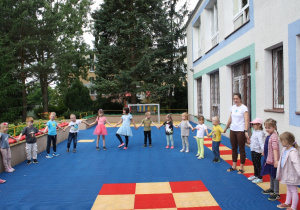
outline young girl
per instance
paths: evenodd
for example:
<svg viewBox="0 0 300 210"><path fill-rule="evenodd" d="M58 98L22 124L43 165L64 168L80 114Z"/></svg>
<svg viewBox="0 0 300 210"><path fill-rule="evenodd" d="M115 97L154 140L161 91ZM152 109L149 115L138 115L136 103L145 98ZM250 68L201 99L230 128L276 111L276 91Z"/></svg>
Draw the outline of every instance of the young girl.
<svg viewBox="0 0 300 210"><path fill-rule="evenodd" d="M146 147L147 145L147 137L148 135L149 143L149 147L152 147L151 130L151 124L152 124L158 128L158 127L151 119L151 114L150 112L146 112L145 114L146 118L142 120L141 124L136 127L137 130L143 123L144 125L144 143L143 147Z"/></svg>
<svg viewBox="0 0 300 210"><path fill-rule="evenodd" d="M252 125L254 130L252 134L251 139L248 138L247 141L249 145L250 143L250 148L251 152L252 160L254 168L254 175L248 178L248 180L252 181L254 183L259 183L263 182L261 174L261 156L263 152L264 146L264 141L265 135L263 131L263 121L259 118L257 118L250 122Z"/></svg>
<svg viewBox="0 0 300 210"><path fill-rule="evenodd" d="M280 140L284 148L280 156L276 179L278 180L280 179L282 183L287 185L287 190L286 199L285 203L276 206L281 209L286 208L289 210L296 210L298 204L299 198L297 189L297 185L300 185L300 157L297 144L295 140L295 136L289 132L285 132L280 135Z"/></svg>
<svg viewBox="0 0 300 210"><path fill-rule="evenodd" d="M96 122L91 123L90 126L94 125L94 124L98 123L98 124L95 129L93 134L96 135L97 135L96 148L96 150L100 151L99 146L100 135L102 135L103 145L103 150L106 150L105 143L105 136L108 134L107 131L105 124L106 123L113 127L113 125L108 122L106 118L107 117L103 117L104 115L104 111L101 109L99 109L98 112L98 116L95 121Z"/></svg>
<svg viewBox="0 0 300 210"><path fill-rule="evenodd" d="M3 121L0 125L0 145L2 157L4 167L6 172L11 173L15 171L15 169L11 167L11 153L9 143L9 138L13 138L17 141L19 140L13 137L8 134L7 135L8 127L8 123L4 122ZM2 180L4 181L3 183L6 181Z"/></svg>
<svg viewBox="0 0 300 210"><path fill-rule="evenodd" d="M183 148L179 151L182 152L184 152L184 150L187 154L189 151L189 144L188 140L189 132L189 128L193 129L193 128L189 122L188 119L188 113L186 112L185 111L182 115L182 120L178 126L174 125L177 129L179 127L181 128L181 132L182 144ZM186 151L185 149L186 147Z"/></svg>
<svg viewBox="0 0 300 210"><path fill-rule="evenodd" d="M126 142L124 149L125 150L128 148L129 136L133 136L132 133L132 129L131 131L130 125L131 123L137 128L133 120L133 118L131 114L129 114L129 109L128 107L124 107L123 110L123 116L122 116L120 121L113 127L117 127L119 124L123 123L121 127L120 127L116 133L116 135L120 142L119 148L123 146L124 146L124 144L120 135L125 136Z"/></svg>
<svg viewBox="0 0 300 210"><path fill-rule="evenodd" d="M206 125L204 123L204 118L203 116L199 116L198 119L199 124L192 130L197 130L196 141L197 141L198 151L196 155L197 158L198 156L198 159L203 159L204 157L204 133L206 132L207 137L209 135L208 132Z"/></svg>
<svg viewBox="0 0 300 210"><path fill-rule="evenodd" d="M270 189L268 189L261 192L264 194L271 194L271 195L268 199L268 200L273 201L279 200L280 199L279 190L279 182L276 178L277 169L279 157L279 141L277 133L277 124L275 120L271 119L267 119L264 123L265 128L267 133L269 134L266 138L264 146L264 150L262 155L264 156L263 164L261 172L261 176L270 174Z"/></svg>
<svg viewBox="0 0 300 210"><path fill-rule="evenodd" d="M165 130L166 134L167 144L166 149L170 148L169 147L169 143L171 142L171 149L175 148L174 147L173 134L173 122L172 118L170 114L167 114L166 116L166 120L163 124L158 127L158 129L163 126L165 126Z"/></svg>

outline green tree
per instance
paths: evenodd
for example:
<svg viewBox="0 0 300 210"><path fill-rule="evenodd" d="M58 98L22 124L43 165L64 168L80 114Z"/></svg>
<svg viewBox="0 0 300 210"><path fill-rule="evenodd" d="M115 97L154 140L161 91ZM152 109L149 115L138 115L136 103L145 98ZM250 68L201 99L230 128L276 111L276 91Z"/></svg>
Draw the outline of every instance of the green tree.
<svg viewBox="0 0 300 210"><path fill-rule="evenodd" d="M44 112L48 111L48 87L50 83L55 82L66 83L70 75L77 77L85 73L87 65L89 66L88 61L85 57L90 53L88 47L84 42L82 37L83 33L83 27L88 25L87 14L90 8L91 0L67 0L63 1L47 0L4 0L0 2L1 18L1 35L7 39L7 43L1 46L5 47L6 51L10 51L14 53L15 61L15 69L17 69L18 77L22 84L23 104L23 120L25 119L27 111L27 89L28 82L39 82L41 89L43 101L42 102Z"/></svg>
<svg viewBox="0 0 300 210"><path fill-rule="evenodd" d="M153 63L157 58L155 52L157 40L162 36L162 26L160 23L165 20L163 8L163 4L161 0L105 0L100 9L92 15L94 19L94 23L95 46L98 52L97 56L98 60L96 71L97 77L95 84L95 88L100 94L110 94L124 97L126 92L131 93L131 103L136 103L137 99L136 94L143 91L144 81L156 79L151 73Z"/></svg>
<svg viewBox="0 0 300 210"><path fill-rule="evenodd" d="M118 96L124 96L126 92L131 93L131 103L137 103L136 94L150 92L149 100L153 101L163 103L170 107L175 100L173 92L174 88L184 87L182 81L186 73L186 67L184 63L184 59L186 55L186 47L182 44L185 35L184 30L184 18L187 14L186 5L183 5L177 12L176 8L179 1L173 0L167 0L163 1L159 0L105 0L99 11L95 12L93 16L95 23L95 45L98 52L98 61L96 70L97 78L95 82L95 87L101 95L102 93Z"/></svg>
<svg viewBox="0 0 300 210"><path fill-rule="evenodd" d="M89 93L89 89L83 85L83 83L77 79L76 79L68 89L64 99L64 103L70 111L90 111L93 106L93 102L90 97Z"/></svg>

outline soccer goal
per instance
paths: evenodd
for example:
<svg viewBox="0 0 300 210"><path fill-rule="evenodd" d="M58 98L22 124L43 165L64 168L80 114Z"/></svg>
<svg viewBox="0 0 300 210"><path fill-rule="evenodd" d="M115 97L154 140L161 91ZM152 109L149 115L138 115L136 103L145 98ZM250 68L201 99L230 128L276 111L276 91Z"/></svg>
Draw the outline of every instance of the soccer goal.
<svg viewBox="0 0 300 210"><path fill-rule="evenodd" d="M158 122L159 125L160 123L160 104L128 104L128 109L129 107L130 112L133 111L133 107L135 107L136 107L136 109L134 108L134 112L135 112L133 115L136 113L139 115L143 115L147 112L150 112L152 116L151 118L153 122Z"/></svg>

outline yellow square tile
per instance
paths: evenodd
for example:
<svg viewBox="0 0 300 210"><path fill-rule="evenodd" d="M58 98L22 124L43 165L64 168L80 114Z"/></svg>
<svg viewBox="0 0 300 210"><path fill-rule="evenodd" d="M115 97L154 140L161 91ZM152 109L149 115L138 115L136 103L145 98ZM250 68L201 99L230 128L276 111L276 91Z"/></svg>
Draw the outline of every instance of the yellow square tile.
<svg viewBox="0 0 300 210"><path fill-rule="evenodd" d="M232 155L220 155L220 157L224 160L232 160Z"/></svg>
<svg viewBox="0 0 300 210"><path fill-rule="evenodd" d="M175 193L173 194L174 198L177 208L191 207L195 207L214 206L218 206L218 204L212 196L208 191L204 192L199 192L181 193Z"/></svg>
<svg viewBox="0 0 300 210"><path fill-rule="evenodd" d="M254 167L252 166L244 166L244 169L245 173L254 173ZM241 169L239 168L241 167L237 166L238 169Z"/></svg>
<svg viewBox="0 0 300 210"><path fill-rule="evenodd" d="M229 148L224 146L220 146L219 149L221 151L228 150L232 150ZM212 147L206 147L209 148L211 151L212 149Z"/></svg>
<svg viewBox="0 0 300 210"><path fill-rule="evenodd" d="M113 209L133 209L134 207L135 195L133 194L131 195L98 195L92 208L92 210Z"/></svg>
<svg viewBox="0 0 300 210"><path fill-rule="evenodd" d="M80 143L85 143L94 142L95 140L96 139L93 139L89 140L81 140L77 141Z"/></svg>
<svg viewBox="0 0 300 210"><path fill-rule="evenodd" d="M137 183L136 186L136 194L153 194L168 193L172 193L171 188L169 182L158 182L156 183Z"/></svg>

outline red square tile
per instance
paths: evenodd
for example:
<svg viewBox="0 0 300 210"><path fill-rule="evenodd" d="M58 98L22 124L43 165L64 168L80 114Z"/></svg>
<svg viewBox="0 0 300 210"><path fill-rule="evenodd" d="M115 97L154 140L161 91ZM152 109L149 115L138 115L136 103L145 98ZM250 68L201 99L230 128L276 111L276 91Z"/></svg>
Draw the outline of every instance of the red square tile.
<svg viewBox="0 0 300 210"><path fill-rule="evenodd" d="M135 183L131 183L127 184L123 183L125 184L103 184L103 185L99 193L99 195L113 195L130 194L135 194L136 185Z"/></svg>
<svg viewBox="0 0 300 210"><path fill-rule="evenodd" d="M176 209L178 210L221 210L221 207L217 206L206 206L202 207L193 207L181 208Z"/></svg>
<svg viewBox="0 0 300 210"><path fill-rule="evenodd" d="M171 189L173 193L193 192L195 192L208 191L204 184L203 185L202 181L185 181L183 182L170 182Z"/></svg>
<svg viewBox="0 0 300 210"><path fill-rule="evenodd" d="M270 175L265 175L261 178L263 178L263 182L270 182Z"/></svg>
<svg viewBox="0 0 300 210"><path fill-rule="evenodd" d="M169 193L167 194L141 194L135 195L135 204L134 208L137 209L145 209L164 208L176 208L175 199L174 201L173 194Z"/></svg>
<svg viewBox="0 0 300 210"><path fill-rule="evenodd" d="M207 147L212 147L212 143L205 143L203 144Z"/></svg>
<svg viewBox="0 0 300 210"><path fill-rule="evenodd" d="M232 154L232 150L220 150L220 155L226 155L230 154L231 155Z"/></svg>
<svg viewBox="0 0 300 210"><path fill-rule="evenodd" d="M212 138L204 138L205 141L210 140L212 140Z"/></svg>

